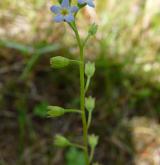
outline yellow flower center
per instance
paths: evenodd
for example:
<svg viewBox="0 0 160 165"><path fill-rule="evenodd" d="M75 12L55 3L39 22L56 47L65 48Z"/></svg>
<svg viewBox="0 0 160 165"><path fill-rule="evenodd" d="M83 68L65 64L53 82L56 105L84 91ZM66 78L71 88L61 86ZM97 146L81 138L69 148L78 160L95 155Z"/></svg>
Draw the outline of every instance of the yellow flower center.
<svg viewBox="0 0 160 165"><path fill-rule="evenodd" d="M68 15L69 14L68 10L64 8L64 9L61 10L61 14L64 16Z"/></svg>

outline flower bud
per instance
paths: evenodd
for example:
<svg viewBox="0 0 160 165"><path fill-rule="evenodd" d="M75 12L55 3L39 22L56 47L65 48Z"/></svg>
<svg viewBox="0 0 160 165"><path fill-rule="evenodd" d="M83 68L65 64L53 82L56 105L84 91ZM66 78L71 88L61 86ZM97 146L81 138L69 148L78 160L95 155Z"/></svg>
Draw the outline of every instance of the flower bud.
<svg viewBox="0 0 160 165"><path fill-rule="evenodd" d="M89 62L85 64L85 73L87 77L92 77L94 75L95 71L95 63L93 63Z"/></svg>
<svg viewBox="0 0 160 165"><path fill-rule="evenodd" d="M52 57L50 60L51 67L54 68L62 68L68 66L70 63L70 59L60 56L55 56L57 57Z"/></svg>
<svg viewBox="0 0 160 165"><path fill-rule="evenodd" d="M88 136L88 141L91 148L95 148L96 147L98 143L99 137L93 134Z"/></svg>
<svg viewBox="0 0 160 165"><path fill-rule="evenodd" d="M90 96L86 98L85 99L85 106L88 111L93 111L93 110L95 107L95 98L94 98Z"/></svg>
<svg viewBox="0 0 160 165"><path fill-rule="evenodd" d="M48 112L47 113L49 117L58 117L64 115L65 111L65 109L61 107L55 106L48 106Z"/></svg>
<svg viewBox="0 0 160 165"><path fill-rule="evenodd" d="M88 33L91 35L95 35L97 31L98 27L98 24L97 26L94 22L90 27Z"/></svg>
<svg viewBox="0 0 160 165"><path fill-rule="evenodd" d="M70 143L68 139L67 139L61 135L56 135L54 139L54 145L58 147L64 148L70 146L71 143Z"/></svg>

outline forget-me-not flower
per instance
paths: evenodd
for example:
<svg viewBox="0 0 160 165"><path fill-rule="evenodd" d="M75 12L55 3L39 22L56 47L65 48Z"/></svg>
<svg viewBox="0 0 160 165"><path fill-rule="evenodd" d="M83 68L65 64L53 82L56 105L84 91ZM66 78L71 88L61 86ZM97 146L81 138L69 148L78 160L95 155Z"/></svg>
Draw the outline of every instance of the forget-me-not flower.
<svg viewBox="0 0 160 165"><path fill-rule="evenodd" d="M85 4L89 5L91 7L95 7L93 0L78 0L78 3L82 5Z"/></svg>
<svg viewBox="0 0 160 165"><path fill-rule="evenodd" d="M73 21L74 21L74 14L78 11L78 7L74 6L70 6L69 0L63 0L60 6L53 5L51 8L51 11L56 14L55 18L54 19L55 22L60 22L65 21L69 23Z"/></svg>

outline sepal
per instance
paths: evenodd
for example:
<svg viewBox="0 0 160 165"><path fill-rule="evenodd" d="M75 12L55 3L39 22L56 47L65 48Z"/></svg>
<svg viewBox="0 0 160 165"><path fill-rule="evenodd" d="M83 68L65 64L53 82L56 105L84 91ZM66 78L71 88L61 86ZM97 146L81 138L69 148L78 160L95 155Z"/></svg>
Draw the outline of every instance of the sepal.
<svg viewBox="0 0 160 165"><path fill-rule="evenodd" d="M94 98L90 96L88 97L86 97L85 100L85 106L88 112L92 112L95 107L95 98Z"/></svg>
<svg viewBox="0 0 160 165"><path fill-rule="evenodd" d="M55 106L48 106L48 110L47 115L50 117L59 117L64 115L65 113L65 109L61 107Z"/></svg>
<svg viewBox="0 0 160 165"><path fill-rule="evenodd" d="M95 72L95 63L89 62L88 61L85 65L85 74L86 76L91 78L91 76L92 78Z"/></svg>
<svg viewBox="0 0 160 165"><path fill-rule="evenodd" d="M55 56L57 57L52 57L50 60L51 67L53 68L57 68L57 69L66 67L71 64L78 64L78 66L81 62L77 60L73 60L65 57L59 56Z"/></svg>
<svg viewBox="0 0 160 165"><path fill-rule="evenodd" d="M91 148L95 148L97 146L99 139L99 137L93 134L88 136L88 141Z"/></svg>
<svg viewBox="0 0 160 165"><path fill-rule="evenodd" d="M54 139L54 144L55 146L63 148L67 147L71 145L70 141L68 139L61 135L57 134Z"/></svg>
<svg viewBox="0 0 160 165"><path fill-rule="evenodd" d="M54 68L58 68L56 69L60 68L63 68L67 66L71 63L71 60L67 58L60 56L55 56L57 57L52 57L50 60L51 67Z"/></svg>
<svg viewBox="0 0 160 165"><path fill-rule="evenodd" d="M66 113L77 113L81 114L81 110L73 109L67 109L57 106L48 106L48 112L47 113L48 117L58 117L62 116Z"/></svg>

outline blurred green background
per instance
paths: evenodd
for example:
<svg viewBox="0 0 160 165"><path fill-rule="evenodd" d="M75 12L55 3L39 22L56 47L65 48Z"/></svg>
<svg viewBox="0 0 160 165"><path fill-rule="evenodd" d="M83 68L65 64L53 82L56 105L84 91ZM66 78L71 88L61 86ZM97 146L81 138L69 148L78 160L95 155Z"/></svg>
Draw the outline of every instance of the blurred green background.
<svg viewBox="0 0 160 165"><path fill-rule="evenodd" d="M78 59L78 52L74 35L70 28L65 23L57 24L52 21L53 15L48 8L53 4L58 2L54 1L37 0L6 0L0 2L0 118L1 122L0 129L0 165L72 165L76 159L76 165L83 165L83 156L81 152L72 148L68 150L61 150L56 148L52 145L53 141L53 136L57 133L61 133L78 141L81 134L81 120L74 115L69 115L56 120L46 118L46 108L49 104L70 107L78 107L79 103L79 77L78 68L71 66L64 70L54 70L50 68L49 61L50 57L58 55ZM101 1L95 0L96 6L96 10L89 8L84 9L78 16L77 24L83 38L86 34L90 23L96 22L99 26L98 34L88 42L86 49L86 60L92 60L96 61L96 74L92 83L90 92L97 100L91 131L100 135L100 143L96 151L95 160L99 162L103 165L126 165L135 164L140 165L136 161L137 150L134 143L134 136L131 121L138 118L147 118L146 122L151 119L158 124L160 120L160 79L159 75L160 71L160 9L160 0L105 0ZM140 125L137 119L136 128Z"/></svg>

